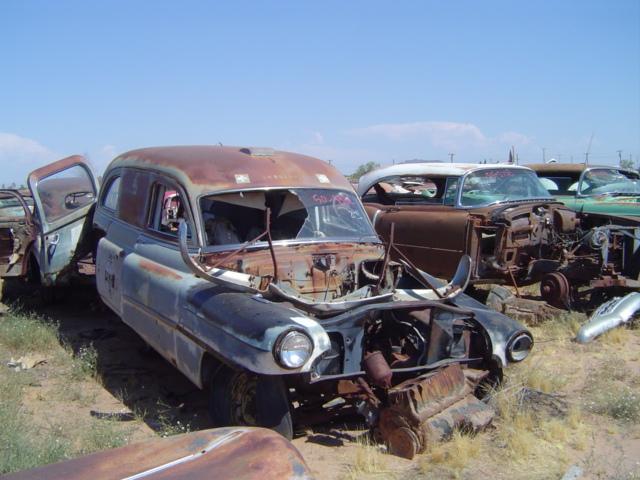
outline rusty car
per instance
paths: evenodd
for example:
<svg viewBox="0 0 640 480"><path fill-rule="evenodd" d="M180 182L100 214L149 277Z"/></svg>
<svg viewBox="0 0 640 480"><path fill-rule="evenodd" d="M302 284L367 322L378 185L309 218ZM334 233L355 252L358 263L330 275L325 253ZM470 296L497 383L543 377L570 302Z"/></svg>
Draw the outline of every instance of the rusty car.
<svg viewBox="0 0 640 480"><path fill-rule="evenodd" d="M191 480L204 480L214 478L222 480L261 480L267 478L295 480L309 480L312 476L304 460L296 448L281 436L269 430L257 428L241 427L211 429L156 439L98 452L86 456L2 476L7 480L85 480L89 478L95 480L146 479L153 480L187 478Z"/></svg>
<svg viewBox="0 0 640 480"><path fill-rule="evenodd" d="M303 155L256 147L185 146L143 148L118 155L107 168L97 197L94 181L68 191L55 204L64 209L44 232L45 249L66 247L69 263L88 248L94 252L96 289L104 303L198 388L208 390L210 415L217 426L241 425L269 427L291 439L295 425L311 424L344 415L360 415L392 452L409 458L459 427L480 429L492 421L493 409L478 399L484 385L498 382L506 365L526 359L534 343L530 332L518 322L462 294L473 266L470 257L462 256L451 282L445 284L404 259L397 261L376 234L362 204L346 178L327 162ZM42 188L49 177L36 175L31 188L37 212L50 199ZM84 163L77 159L50 169L65 180Z"/></svg>
<svg viewBox="0 0 640 480"><path fill-rule="evenodd" d="M412 163L394 165L375 170L359 178L358 192L377 232L386 240L393 243L400 255L409 259L419 267L441 278L451 278L462 255L470 255L473 260L472 283L509 284L517 287L541 282L541 296L553 306L568 307L579 297L617 287L638 288L638 250L637 232L616 228L606 228L557 201L543 186L532 170L524 166L505 164L470 164Z"/></svg>
<svg viewBox="0 0 640 480"><path fill-rule="evenodd" d="M68 284L73 278L81 275L80 261L90 255L92 247L90 219L98 189L92 172L82 156L75 155L58 161L31 172L28 177L28 190L0 189L0 279L5 281L20 280L46 288Z"/></svg>

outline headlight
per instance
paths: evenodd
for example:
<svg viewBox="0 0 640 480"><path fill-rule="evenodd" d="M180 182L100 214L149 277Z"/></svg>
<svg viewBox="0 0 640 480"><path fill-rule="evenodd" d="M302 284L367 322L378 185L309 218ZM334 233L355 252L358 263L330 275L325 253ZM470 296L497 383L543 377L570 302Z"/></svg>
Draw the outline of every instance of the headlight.
<svg viewBox="0 0 640 480"><path fill-rule="evenodd" d="M513 362L519 362L525 359L529 354L532 348L533 344L533 339L530 334L526 333L520 333L513 338L509 343L507 347L507 351L509 359Z"/></svg>
<svg viewBox="0 0 640 480"><path fill-rule="evenodd" d="M274 355L279 364L286 368L294 369L303 366L307 361L312 353L313 347L311 339L303 333L298 331L290 331L278 339L274 353Z"/></svg>

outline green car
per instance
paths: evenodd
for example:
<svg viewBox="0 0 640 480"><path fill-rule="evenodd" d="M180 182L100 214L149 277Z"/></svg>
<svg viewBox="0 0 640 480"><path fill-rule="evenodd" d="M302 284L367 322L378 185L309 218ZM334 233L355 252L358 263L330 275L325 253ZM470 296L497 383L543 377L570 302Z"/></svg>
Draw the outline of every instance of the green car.
<svg viewBox="0 0 640 480"><path fill-rule="evenodd" d="M535 171L543 184L552 195L569 207L579 212L609 215L619 217L640 217L640 173L635 171L611 166L595 166L580 164L547 163L526 165Z"/></svg>

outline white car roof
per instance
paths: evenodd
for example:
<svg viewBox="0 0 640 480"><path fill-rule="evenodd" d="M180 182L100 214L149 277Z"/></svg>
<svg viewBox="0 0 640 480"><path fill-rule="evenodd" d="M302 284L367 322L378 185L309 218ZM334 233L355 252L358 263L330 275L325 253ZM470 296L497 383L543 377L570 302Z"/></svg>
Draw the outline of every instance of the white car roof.
<svg viewBox="0 0 640 480"><path fill-rule="evenodd" d="M359 178L357 191L359 196L363 195L375 184L387 178L405 175L427 175L450 176L461 176L470 171L490 169L511 169L532 170L527 167L518 165L506 164L482 164L460 163L435 163L425 162L423 163L404 163L376 169Z"/></svg>

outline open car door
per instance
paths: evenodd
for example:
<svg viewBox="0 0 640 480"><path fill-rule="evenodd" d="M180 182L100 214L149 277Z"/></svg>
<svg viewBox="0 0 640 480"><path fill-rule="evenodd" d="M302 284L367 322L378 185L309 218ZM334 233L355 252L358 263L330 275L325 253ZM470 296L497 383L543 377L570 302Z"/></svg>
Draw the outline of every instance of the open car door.
<svg viewBox="0 0 640 480"><path fill-rule="evenodd" d="M97 183L83 156L74 155L35 170L29 175L28 183L34 199L37 223L39 227L38 237L34 247L43 285L51 286L58 281L62 282L67 273L75 271L77 261L91 252L91 217L97 194Z"/></svg>
<svg viewBox="0 0 640 480"><path fill-rule="evenodd" d="M30 206L20 192L16 190L4 190L0 191L0 278L20 276L26 274L26 257L35 239L35 229L33 223Z"/></svg>

